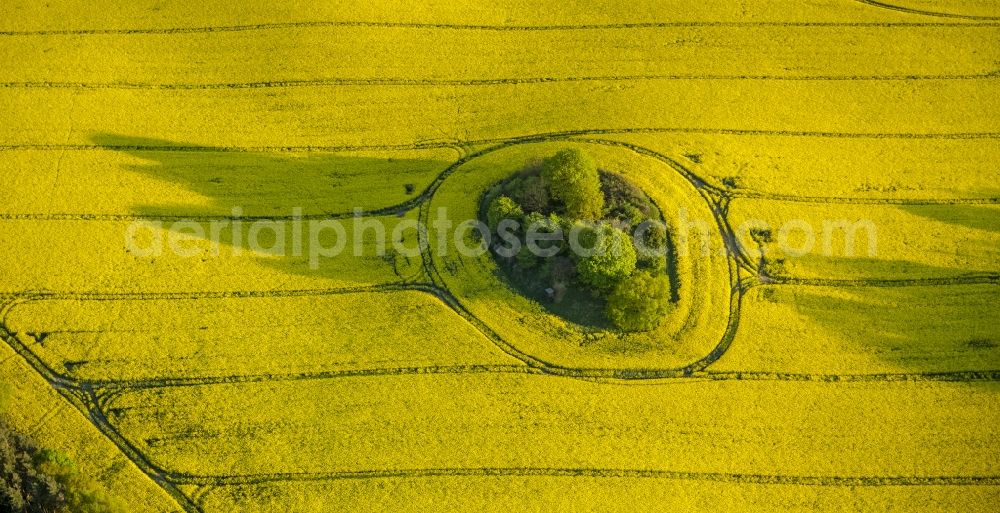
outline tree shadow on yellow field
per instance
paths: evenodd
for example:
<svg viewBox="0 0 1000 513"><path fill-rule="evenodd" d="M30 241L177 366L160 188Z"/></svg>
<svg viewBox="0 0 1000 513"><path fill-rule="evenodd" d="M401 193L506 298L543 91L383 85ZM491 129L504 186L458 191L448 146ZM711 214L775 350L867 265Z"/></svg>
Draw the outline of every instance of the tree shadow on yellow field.
<svg viewBox="0 0 1000 513"><path fill-rule="evenodd" d="M806 280L799 286L793 278L788 285L778 285L762 289L762 301L794 304L795 312L812 322L822 330L815 336L831 335L840 340L855 354L865 354L873 360L885 362L892 369L924 373L983 371L1000 371L1000 310L994 306L1000 302L1000 289L989 277L975 278L956 276L955 270L907 261L890 261L871 259L852 259L852 264L878 268L905 269L912 278L853 280L828 284ZM816 355L820 357L835 357L835 355Z"/></svg>
<svg viewBox="0 0 1000 513"><path fill-rule="evenodd" d="M94 144L111 148L142 160L143 164L125 166L125 169L181 186L210 200L206 205L200 205L202 215L230 215L231 208L240 207L246 216L291 216L293 208L301 208L304 215L346 213L358 208L368 211L383 209L410 200L424 190L436 176L453 163L454 150L445 149L419 150L430 158L413 158L418 150L407 150L399 158L352 154L293 151L256 152L183 144L172 141L98 133L91 138ZM152 215L174 215L181 204L152 202L138 208L142 213Z"/></svg>
<svg viewBox="0 0 1000 513"><path fill-rule="evenodd" d="M418 279L422 271L420 257L393 250L393 237L405 248L417 248L417 231L412 225L394 234L399 223L413 223L416 218L415 200L429 183L454 162L445 160L452 149L420 150L431 158L413 158L419 152L407 150L402 158L307 152L254 152L188 145L162 140L104 134L92 136L93 143L139 158L144 162L122 166L125 170L147 176L193 193L194 201L160 200L154 189L144 196L150 199L149 203L132 206L132 212L151 227L166 229L166 241L159 246L173 253L172 240L193 264L212 258L249 258L258 263L290 274L354 284L376 284ZM356 235L356 222L368 226ZM369 212L355 220L354 212ZM148 238L152 230L138 230ZM346 245L336 251L340 241Z"/></svg>
<svg viewBox="0 0 1000 513"><path fill-rule="evenodd" d="M991 232L1000 232L1000 205L984 205L956 204L954 205L905 205L900 208L911 214L953 225Z"/></svg>

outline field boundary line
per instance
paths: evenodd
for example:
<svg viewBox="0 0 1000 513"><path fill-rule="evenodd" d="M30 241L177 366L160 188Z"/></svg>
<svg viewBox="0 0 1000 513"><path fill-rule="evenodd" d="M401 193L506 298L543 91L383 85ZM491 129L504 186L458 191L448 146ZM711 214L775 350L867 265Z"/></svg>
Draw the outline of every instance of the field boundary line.
<svg viewBox="0 0 1000 513"><path fill-rule="evenodd" d="M470 364L466 365L439 365L350 369L295 373L281 374L256 374L221 376L189 377L169 377L144 379L100 380L71 378L64 375L59 375L66 381L75 383L77 388L101 389L109 393L118 392L125 393L148 389L190 387L251 383L271 383L295 381L319 381L351 378L462 374L544 374L541 370L521 364Z"/></svg>
<svg viewBox="0 0 1000 513"><path fill-rule="evenodd" d="M1000 197L968 198L946 198L942 199L926 198L876 198L833 196L826 197L820 196L796 196L781 194L774 194L758 191L734 189L726 191L733 200L760 200L799 203L827 203L877 205L983 205L1000 204Z"/></svg>
<svg viewBox="0 0 1000 513"><path fill-rule="evenodd" d="M751 75L727 74L664 74L630 75L478 78L472 79L438 79L432 78L418 79L395 77L371 78L340 78L276 80L244 82L190 83L104 82L69 82L49 81L27 82L0 82L0 89L72 89L95 90L107 89L116 90L209 90L352 86L468 86L523 85L553 83L639 81L724 81L728 80L777 81L905 81L928 80L1000 80L1000 72L992 71L980 73L958 74L907 74L863 75L792 75L769 74Z"/></svg>
<svg viewBox="0 0 1000 513"><path fill-rule="evenodd" d="M1000 370L966 371L937 371L908 373L904 372L843 374L831 373L806 373L771 371L716 371L709 369L695 375L713 380L726 381L792 381L834 383L911 382L922 381L953 382L967 383L974 382L995 382L1000 381Z"/></svg>
<svg viewBox="0 0 1000 513"><path fill-rule="evenodd" d="M250 298L293 297L392 292L412 290L422 291L420 283L408 282L391 282L382 284L309 289L269 289L210 291L129 292L100 292L96 291L80 292L33 291L11 292L0 292L0 297L16 298L28 301L45 300L83 300L106 301L146 300L224 299L229 298ZM6 321L0 317L0 322Z"/></svg>
<svg viewBox="0 0 1000 513"><path fill-rule="evenodd" d="M418 199L367 211L353 212L332 212L328 213L279 216L269 215L242 215L238 217L223 214L213 215L138 214L64 213L0 213L0 221L90 221L113 222L136 221L228 221L236 219L249 222L262 221L326 220L384 216L407 212L417 207L422 202ZM726 195L733 200L742 199L801 203L836 204L885 205L927 205L931 206L964 205L1000 205L1000 198L963 198L941 199L904 198L820 197L810 196L797 198L792 196L759 192L744 193L739 191L727 191Z"/></svg>
<svg viewBox="0 0 1000 513"><path fill-rule="evenodd" d="M952 27L971 28L1000 26L1000 23L989 23L990 18L985 18L986 23L956 22L843 22L721 21L649 22L600 24L507 25L359 21L306 21L229 25L181 27L140 28L68 29L10 30L0 31L0 37L65 36L96 35L162 35L320 28L370 28L515 32L594 30L615 30L710 27L750 28L757 27L800 27L848 27L897 28ZM858 0L877 7L893 8L864 0ZM969 19L960 15L947 17Z"/></svg>
<svg viewBox="0 0 1000 513"><path fill-rule="evenodd" d="M170 473L170 478L174 483L219 486L255 485L274 482L352 480L404 478L461 477L584 477L607 478L645 478L754 484L781 485L865 487L892 486L961 486L978 485L995 486L1000 485L1000 475L974 476L808 476L736 473L680 471L644 469L558 467L478 467L474 468L438 468L369 470L311 473L279 473L233 476L202 476L180 473Z"/></svg>
<svg viewBox="0 0 1000 513"><path fill-rule="evenodd" d="M876 0L856 0L859 2L866 5L882 9L890 10L904 13L945 18L949 18L988 22L993 21L1000 20L1000 17L994 16L982 16L954 13L949 13L913 8Z"/></svg>
<svg viewBox="0 0 1000 513"><path fill-rule="evenodd" d="M456 139L419 141L414 143L390 144L292 145L241 146L237 145L166 145L100 144L28 143L12 143L0 144L0 151L126 151L151 152L254 153L321 152L376 151L434 149L495 144L516 144L520 142L537 142L583 136L673 133L707 135L806 137L845 139L944 139L953 140L1000 139L1000 132L928 132L922 133L900 132L853 132L715 128L683 127L633 127L629 128L602 128L582 129L488 138L461 140Z"/></svg>
<svg viewBox="0 0 1000 513"><path fill-rule="evenodd" d="M834 278L820 278L768 277L769 283L758 283L754 286L775 285L787 285L833 287L908 287L931 286L952 286L990 284L1000 284L1000 273L976 273L974 274L966 274L949 277L901 278L846 278L842 279Z"/></svg>
<svg viewBox="0 0 1000 513"><path fill-rule="evenodd" d="M442 365L417 367L373 368L308 372L292 374L261 374L195 377L171 377L140 379L104 380L74 379L61 374L55 374L72 389L100 390L105 394L117 394L162 388L213 386L235 384L274 383L296 381L331 381L354 378L377 378L403 376L455 375L473 375L482 374L495 375L514 374L544 376L563 379L582 379L604 384L613 384L626 386L679 384L712 381L750 382L755 381L839 383L951 382L955 383L1000 382L1000 370L979 370L908 372L838 373L809 373L774 371L715 371L710 368L681 376L643 379L605 378L589 378L566 374L548 373L545 369L519 364L471 364L467 365Z"/></svg>

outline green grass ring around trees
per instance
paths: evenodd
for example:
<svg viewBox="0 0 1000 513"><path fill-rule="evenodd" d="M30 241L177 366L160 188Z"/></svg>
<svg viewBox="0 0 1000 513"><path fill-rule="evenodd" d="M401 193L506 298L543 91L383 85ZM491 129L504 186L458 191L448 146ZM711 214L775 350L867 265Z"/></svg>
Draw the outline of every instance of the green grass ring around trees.
<svg viewBox="0 0 1000 513"><path fill-rule="evenodd" d="M461 307L498 336L515 353L537 365L568 373L613 377L666 377L690 372L704 362L717 357L734 330L737 296L733 294L737 271L735 263L724 250L724 238L709 197L698 190L687 176L662 160L627 147L591 141L564 139L503 145L483 151L454 168L437 189L423 212L428 231L430 273L436 284L450 292ZM432 223L442 208L453 222L478 219L483 194L495 184L518 172L529 159L551 155L563 148L581 148L594 158L603 169L619 174L643 190L664 214L674 254L671 258L672 279L676 280L677 300L662 323L654 331L633 333L589 328L568 321L521 294L504 281L491 254L483 252L477 255L462 254L456 244L474 247L480 242L473 236L455 238L456 226L441 229ZM686 241L680 234L682 226L689 223L698 223L689 229Z"/></svg>

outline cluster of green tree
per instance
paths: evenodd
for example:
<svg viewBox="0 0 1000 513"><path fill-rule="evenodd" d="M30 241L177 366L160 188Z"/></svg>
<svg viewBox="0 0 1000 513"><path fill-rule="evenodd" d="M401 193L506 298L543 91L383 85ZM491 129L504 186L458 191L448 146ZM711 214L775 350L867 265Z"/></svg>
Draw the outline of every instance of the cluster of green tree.
<svg viewBox="0 0 1000 513"><path fill-rule="evenodd" d="M605 317L615 326L626 331L647 331L655 328L670 308L671 296L670 282L665 273L667 240L666 228L660 220L660 212L644 193L619 175L601 170L589 156L575 149L566 149L548 158L532 161L523 170L490 193L485 214L488 227L499 242L494 245L494 253L511 269L551 285L547 289L553 302L562 302L569 291L582 290L605 301Z"/></svg>
<svg viewBox="0 0 1000 513"><path fill-rule="evenodd" d="M0 416L0 511L15 513L123 513L128 510L118 500L111 496L94 480L80 472L72 460L59 451L41 448L31 439L13 431L4 419ZM0 410L6 410L5 389L0 388Z"/></svg>

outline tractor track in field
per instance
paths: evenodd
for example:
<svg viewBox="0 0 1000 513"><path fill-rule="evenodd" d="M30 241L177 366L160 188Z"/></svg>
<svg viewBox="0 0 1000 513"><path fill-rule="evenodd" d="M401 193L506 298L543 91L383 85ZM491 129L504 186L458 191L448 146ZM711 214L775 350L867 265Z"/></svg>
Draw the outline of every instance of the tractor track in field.
<svg viewBox="0 0 1000 513"><path fill-rule="evenodd" d="M184 510L190 513L202 513L201 507L178 488L176 483L170 479L170 474L155 464L137 447L123 435L119 431L109 420L100 406L96 405L97 397L93 395L85 414L98 429L121 450L124 454L156 483L162 487Z"/></svg>
<svg viewBox="0 0 1000 513"><path fill-rule="evenodd" d="M957 371L906 373L901 372L850 374L799 373L787 372L757 371L716 371L708 370L698 375L709 379L727 381L731 380L746 381L793 381L835 383L918 382L928 381L969 383L974 382L1000 382L1000 370L968 371Z"/></svg>
<svg viewBox="0 0 1000 513"><path fill-rule="evenodd" d="M491 143L495 149L516 144L570 139L604 145L627 147L638 153L661 160L680 172L700 190L707 190L719 200L750 199L810 203L885 205L1000 205L1000 197L938 199L934 198L877 198L830 196L797 196L742 189L723 188L711 184L673 159L633 144L612 140L586 137L595 134L613 135L626 133L691 132L685 129L638 129L633 130L601 130L561 132L503 139L486 139L466 142L444 141L405 145L383 146L303 146L259 147L126 145L0 145L0 151L38 150L43 151L141 151L218 152L252 153L257 152L334 152L369 150L400 151L409 150L451 148L459 152L460 158L445 168L417 195L403 202L378 208L296 215L193 215L102 213L20 213L0 212L0 221L105 221L109 222L152 221L262 221L329 220L396 215L413 210L428 201L440 183L457 168L479 155L483 151L469 152L467 148ZM1000 133L984 134L839 134L834 137L908 138L928 136L963 139L1000 138ZM786 133L771 133L767 134L721 130L713 133L735 135L791 135ZM827 134L808 133L820 137L831 136ZM696 133L710 133L695 128Z"/></svg>
<svg viewBox="0 0 1000 513"><path fill-rule="evenodd" d="M89 221L112 222L152 221L174 222L187 221L227 221L238 220L247 222L264 221L289 222L299 220L305 221L316 220L340 220L358 217L370 217L398 215L417 208L427 199L419 196L405 202L375 209L345 212L331 212L293 216L289 215L242 215L238 217L230 215L112 214L68 213L0 213L0 221ZM1000 205L1000 197L935 199L929 198L877 198L825 196L810 196L800 197L739 189L722 191L727 201L746 199L797 203L919 206L977 205Z"/></svg>
<svg viewBox="0 0 1000 513"><path fill-rule="evenodd" d="M647 29L713 27L738 28L772 27L777 28L841 27L848 28L912 28L935 27L975 28L1000 26L996 21L987 19L980 23L962 22L863 22L806 21L800 22L765 21L697 21L675 22L637 22L631 23L526 25L522 24L457 24L346 20L340 21L306 21L229 25L177 27L121 28L14 30L0 31L0 37L90 36L97 35L173 35L189 34L309 29L320 28L365 28L509 32L574 31L607 30L638 30ZM895 9L889 6L866 0L857 0L874 6Z"/></svg>
<svg viewBox="0 0 1000 513"><path fill-rule="evenodd" d="M98 380L77 378L57 371L36 356L6 328L6 313L15 303L34 300L140 300L275 297L407 291L421 291L435 296L486 335L493 332L476 317L462 307L448 291L432 284L413 283L382 287L364 287L311 291L294 291L290 294L283 294L278 291L255 291L196 294L186 293L142 294L53 294L20 298L5 306L0 326L9 344L21 355L30 354L29 363L56 387L81 391L100 391L102 396L146 389L230 384L414 375L447 374L534 374L622 384L636 379L650 381L683 378L741 381L751 380L844 382L877 381L1000 381L1000 370L900 373L837 374L755 371L713 371L704 369L723 355L729 344L720 344L705 359L710 361L699 368L671 369L640 369L609 372L605 369L576 369L562 367L535 359L511 347L508 354L518 359L528 359L521 365L486 364L359 368L281 374L261 373L257 374ZM898 280L805 280L789 279L777 284L828 286L913 286L1000 283L1000 276L955 278ZM764 284L750 279L741 282L740 289L746 290ZM738 295L738 302L733 304L731 314L738 316L743 295ZM503 339L492 341L506 346Z"/></svg>
<svg viewBox="0 0 1000 513"><path fill-rule="evenodd" d="M383 284L307 289L269 289L208 291L160 292L102 292L98 291L78 292L38 291L8 292L0 293L0 297L11 297L26 300L81 300L104 301L133 300L169 300L247 298L297 297L389 292L414 289L419 284L411 282L392 282Z"/></svg>
<svg viewBox="0 0 1000 513"><path fill-rule="evenodd" d="M864 278L846 279L820 279L768 276L769 285L798 285L832 287L896 287L969 285L986 284L1000 284L1000 274L994 273L974 273L948 277L903 278L893 279Z"/></svg>
<svg viewBox="0 0 1000 513"><path fill-rule="evenodd" d="M403 479L445 477L583 477L628 479L637 478L724 482L728 483L749 484L860 487L891 486L965 486L974 485L995 486L1000 485L1000 476L994 475L980 476L820 476L678 471L642 469L567 467L479 467L475 468L423 468L304 473L283 473L225 476L204 476L179 473L171 474L171 479L176 483L209 486L241 486L280 482L353 480L362 479Z"/></svg>
<svg viewBox="0 0 1000 513"><path fill-rule="evenodd" d="M173 83L149 82L71 82L49 81L23 82L0 82L0 89L66 89L89 90L227 90L350 86L394 86L413 87L468 86L525 85L559 83L594 82L661 81L916 81L995 80L1000 79L1000 71L986 71L978 73L946 74L880 74L868 75L828 74L806 75L771 74L651 74L625 75L551 76L483 78L425 78L421 79L397 77L290 79L238 82Z"/></svg>
<svg viewBox="0 0 1000 513"><path fill-rule="evenodd" d="M110 380L76 380L54 371L11 333L0 318L0 337L143 471L190 513L203 511L203 500L213 487L251 485L276 482L453 477L569 477L669 479L751 484L860 487L873 486L1000 486L1000 476L807 476L676 471L649 469L510 467L395 469L313 473L286 473L221 476L202 476L172 472L158 466L112 424L105 410L118 395L147 388L398 375L520 373L603 380L671 378L675 377L720 380L765 380L834 382L933 381L1000 381L1000 371L968 371L933 373L897 373L841 375L758 372L723 372L704 369L728 350L738 328L741 300L747 289L762 283L739 279L740 269L750 272L759 269L739 247L731 247L729 262L733 284L727 332L718 346L701 363L663 373L648 369L613 375L578 373L541 362L517 351L467 309L445 288L429 255L422 255L424 267L434 283L398 283L372 286L306 290L131 293L0 292L0 299L9 300L26 297L34 299L122 300L283 297L418 290L435 296L525 365L464 365L365 369L292 374L118 381ZM299 22L203 27L13 31L0 31L0 37L178 34L344 27L398 28L428 30L535 31L578 30L634 30L669 27L958 27L970 29L1000 26L1000 18L923 11L872 0L856 0L866 5L903 12L980 21L988 23L948 22L919 23L755 22L702 22L527 26L357 22ZM625 77L539 77L472 80L344 79L203 84L143 84L28 82L0 84L0 88L146 89L243 89L347 85L508 85L557 82L648 80L979 80L1000 78L996 73L958 75L783 76L779 75L656 75ZM847 198L802 198L715 188L702 182L695 187L710 201L728 248L733 230L728 217L728 202L740 198L771 199L782 201L909 205L930 204L999 204L1000 198L939 200L914 200ZM898 134L774 131L674 128L662 132L676 133L894 139L1000 139L1000 133ZM774 283L833 286L898 286L1000 283L996 274L899 280L809 280L772 278ZM231 220L232 216L149 216L126 214L0 214L1 220ZM447 169L418 196L404 203L360 213L367 216L391 215L424 208L447 174ZM0 152L27 149L62 151L124 149L121 145L0 145ZM336 219L357 216L357 212L294 216L240 216L242 220ZM260 148L222 147L204 150L189 147L137 146L138 151L256 151ZM583 131L550 139L523 137L525 143L569 137L621 133L650 133L658 129ZM346 151L374 147L286 146L261 151ZM373 149L409 149L449 147L453 143L426 143L422 146L381 146ZM471 145L496 144L505 147L505 138L462 143ZM192 494L181 492L176 485L202 486ZM482 154L473 152L461 157L454 168Z"/></svg>
<svg viewBox="0 0 1000 513"><path fill-rule="evenodd" d="M1000 205L1000 197L938 199L926 198L876 198L829 196L797 196L782 194L777 194L741 189L734 189L727 192L734 199L749 199L801 203L816 203L874 205L898 205L903 206L918 205Z"/></svg>
<svg viewBox="0 0 1000 513"><path fill-rule="evenodd" d="M542 372L588 378L621 379L647 378L651 379L688 376L707 367L725 352L734 337L739 316L739 306L745 289L761 283L752 281L741 282L737 276L738 272L733 265L753 274L761 274L758 266L738 245L727 215L729 197L737 196L730 191L707 184L704 180L674 160L662 154L637 145L621 141L580 137L578 131L513 139L473 152L467 152L435 177L433 181L417 196L402 204L383 208L383 212L398 212L420 207L420 216L425 222L429 217L429 200L444 181L457 169L471 160L500 149L520 144L558 140L572 140L619 147L659 160L685 177L709 205L725 241L730 259L733 293L729 327L722 341L706 358L687 367L676 369L639 369L626 371L603 369L570 369L539 360L518 350L469 311L442 285L443 281L430 256L425 253L421 255L425 274L433 279L431 284L409 283L317 291L313 290L244 292L190 293L144 293L60 295L40 292L37 297L105 300L124 299L190 299L206 297L230 297L289 296L397 290L422 290L434 295L469 322L507 354ZM768 283L864 286L938 285L995 282L996 276L986 276L900 280L808 280L767 278ZM357 211L342 215L358 215ZM447 146L456 147L452 141Z"/></svg>
<svg viewBox="0 0 1000 513"><path fill-rule="evenodd" d="M104 408L107 401L118 395L148 389L291 381L317 381L355 378L445 374L509 374L554 375L544 369L525 365L507 364L436 365L404 367L379 367L279 374L266 373L239 375L225 375L190 377L169 377L97 380L76 378L57 371L36 355L0 322L0 329L5 341L54 387L79 393L94 393L97 406ZM699 370L684 376L650 377L652 381L682 378L686 381L701 381L708 379L719 381L792 381L849 382L943 381L960 382L1000 381L1000 370L973 370L940 372L840 374L834 373L806 373L763 371L723 371ZM606 383L628 384L630 380L618 378L602 379L593 376L591 381ZM578 376L557 374L553 377L575 378Z"/></svg>
<svg viewBox="0 0 1000 513"><path fill-rule="evenodd" d="M280 297L415 290L434 295L509 355L521 361L524 365L464 365L362 369L264 375L162 378L131 380L78 380L53 370L12 334L0 317L0 336L57 391L66 398L143 471L164 488L188 513L199 513L206 488L192 498L179 491L176 485L229 486L279 481L398 478L450 476L543 476L640 477L768 484L792 484L822 486L990 485L1000 484L1000 476L881 477L843 477L674 472L663 470L543 468L508 468L381 470L315 474L264 474L256 476L199 476L170 472L154 464L112 424L105 412L110 402L119 395L143 389L240 383L335 379L359 377L442 374L530 374L632 384L679 378L686 380L853 382L939 381L957 382L1000 381L1000 371L967 371L928 373L824 374L710 371L705 369L723 355L736 336L744 292L763 282L740 276L742 270L751 271L757 268L738 247L730 247L728 260L732 285L728 327L718 345L705 357L684 367L665 369L581 369L558 366L522 353L473 314L446 288L430 254L422 253L422 267L432 283L414 282L340 288L275 291L239 291L102 293L98 292L64 293L46 291L0 293L11 301L3 308L4 314L17 300L46 299L116 300ZM735 197L762 197L714 187L666 155L626 142L583 137L599 134L644 133L649 131L576 131L507 139L477 151L465 151L458 160L440 173L419 195L402 204L364 213L381 212L387 214L418 209L421 220L429 219L430 199L445 180L465 163L496 150L520 144L555 141L586 142L620 147L661 161L684 176L710 206L722 235L733 233L727 216L728 202ZM997 275L901 280L774 280L779 283L849 286L891 286L999 283ZM1000 134L948 134L949 138L999 138ZM419 147L456 147L455 142L437 142ZM927 134L903 136L894 133L890 138L925 138ZM848 136L884 138L885 134L853 134ZM491 141L462 143L462 149ZM217 151L191 147L187 151ZM161 151L160 147L148 147L149 151ZM997 199L985 199L986 203L998 203ZM346 217L358 214L333 214ZM78 149L109 149L92 147ZM822 199L836 201L846 198Z"/></svg>
<svg viewBox="0 0 1000 513"><path fill-rule="evenodd" d="M0 324L0 335L52 386L83 414L133 462L171 495L186 512L201 513L205 488L199 489L202 493L188 498L176 485L193 484L210 487L282 481L393 478L447 476L534 476L640 477L770 484L799 484L825 486L981 485L996 485L997 477L833 477L692 473L652 470L589 469L421 469L408 471L364 471L315 475L275 474L245 478L240 476L205 477L167 471L150 461L140 449L117 430L105 412L110 402L119 395L140 390L145 387L191 386L228 383L271 382L275 376L233 377L196 379L185 382L185 378L109 383L78 382L56 373L22 344ZM699 371L689 374L686 378L720 380L764 380L842 382L907 381L1000 381L999 371L905 374L851 375L822 375L752 372L728 372ZM554 374L547 369L539 369L527 366L462 366L448 367L441 366L432 368L386 369L278 376L279 380L334 379L352 376L394 376L407 374L458 373L495 373ZM716 358L724 354L725 348L719 346Z"/></svg>
<svg viewBox="0 0 1000 513"><path fill-rule="evenodd" d="M199 509L199 510L204 511L204 506L209 494L216 488L211 485L200 485L192 494L190 497L191 501L195 503Z"/></svg>
<svg viewBox="0 0 1000 513"><path fill-rule="evenodd" d="M414 375L447 374L543 374L538 370L524 365L482 364L470 364L468 365L437 365L402 367L385 367L350 369L282 374L259 374L193 377L174 377L139 379L109 380L93 380L89 379L77 380L78 386L106 390L110 393L115 392L130 392L152 389L250 383L269 383L287 381L303 381L332 380L346 378L384 377Z"/></svg>
<svg viewBox="0 0 1000 513"><path fill-rule="evenodd" d="M998 16L983 16L958 13L950 13L897 5L890 1L868 0L855 0L861 3L870 6L882 9L910 14L914 14L934 17L960 19L985 22L994 22L1000 19Z"/></svg>
<svg viewBox="0 0 1000 513"><path fill-rule="evenodd" d="M445 140L435 139L406 144L350 144L328 145L228 145L103 144L45 143L14 143L0 144L0 151L46 150L55 151L125 151L218 153L311 152L374 151L410 150L450 148L458 146L468 147L481 145L584 136L607 135L672 133L708 135L810 137L844 139L959 139L1000 139L1000 132L855 132L749 129L727 128L679 127L639 127L635 128L594 128L465 140L449 139Z"/></svg>

